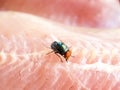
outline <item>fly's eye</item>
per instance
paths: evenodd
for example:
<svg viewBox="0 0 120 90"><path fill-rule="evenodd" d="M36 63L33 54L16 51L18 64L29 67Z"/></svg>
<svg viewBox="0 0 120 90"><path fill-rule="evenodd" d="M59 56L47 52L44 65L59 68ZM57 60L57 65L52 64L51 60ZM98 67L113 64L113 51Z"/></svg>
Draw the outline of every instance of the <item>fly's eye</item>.
<svg viewBox="0 0 120 90"><path fill-rule="evenodd" d="M70 57L72 52L69 50L68 50L65 55L66 60Z"/></svg>

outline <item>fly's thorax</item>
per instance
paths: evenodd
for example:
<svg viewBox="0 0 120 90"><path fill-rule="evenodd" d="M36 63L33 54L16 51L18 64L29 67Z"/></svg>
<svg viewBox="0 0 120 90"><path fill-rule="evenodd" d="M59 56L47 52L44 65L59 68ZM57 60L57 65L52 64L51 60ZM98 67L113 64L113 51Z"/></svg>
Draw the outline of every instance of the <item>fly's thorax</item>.
<svg viewBox="0 0 120 90"><path fill-rule="evenodd" d="M58 42L59 49L59 53L62 55L63 55L70 49L62 42Z"/></svg>

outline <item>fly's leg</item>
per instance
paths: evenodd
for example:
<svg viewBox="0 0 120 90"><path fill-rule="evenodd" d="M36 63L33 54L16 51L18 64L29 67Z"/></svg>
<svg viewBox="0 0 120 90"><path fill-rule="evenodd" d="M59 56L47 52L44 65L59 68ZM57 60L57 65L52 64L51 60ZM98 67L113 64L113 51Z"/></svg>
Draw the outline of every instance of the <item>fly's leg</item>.
<svg viewBox="0 0 120 90"><path fill-rule="evenodd" d="M62 59L61 56L56 53L55 53L60 59L62 63L63 61Z"/></svg>
<svg viewBox="0 0 120 90"><path fill-rule="evenodd" d="M47 55L53 53L55 51L51 51L46 54Z"/></svg>
<svg viewBox="0 0 120 90"><path fill-rule="evenodd" d="M46 55L53 53L53 52L60 58L61 62L63 62L61 57L59 57L61 56L56 53L58 52L51 51L52 52L48 52Z"/></svg>
<svg viewBox="0 0 120 90"><path fill-rule="evenodd" d="M60 55L58 55L58 52L51 51L46 54L46 55L50 54L54 52L60 59L61 62L63 62L63 61Z"/></svg>

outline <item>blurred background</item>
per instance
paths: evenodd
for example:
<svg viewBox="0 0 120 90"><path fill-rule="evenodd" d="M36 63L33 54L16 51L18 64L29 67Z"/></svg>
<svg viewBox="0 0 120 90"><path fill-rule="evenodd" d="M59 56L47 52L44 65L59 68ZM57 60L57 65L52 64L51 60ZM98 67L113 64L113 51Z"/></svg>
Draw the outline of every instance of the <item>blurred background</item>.
<svg viewBox="0 0 120 90"><path fill-rule="evenodd" d="M63 24L75 26L95 28L119 28L120 26L120 4L119 0L0 0L0 10L3 11L13 11L29 13L34 15L46 18L51 20L56 21Z"/></svg>

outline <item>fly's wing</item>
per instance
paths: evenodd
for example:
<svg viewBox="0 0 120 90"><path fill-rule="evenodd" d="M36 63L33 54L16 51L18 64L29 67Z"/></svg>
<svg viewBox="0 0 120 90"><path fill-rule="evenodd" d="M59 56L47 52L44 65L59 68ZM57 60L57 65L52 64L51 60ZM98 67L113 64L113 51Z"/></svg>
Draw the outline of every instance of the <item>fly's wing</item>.
<svg viewBox="0 0 120 90"><path fill-rule="evenodd" d="M56 37L52 34L50 35L53 40L57 42L59 42L61 41L56 38L58 37Z"/></svg>
<svg viewBox="0 0 120 90"><path fill-rule="evenodd" d="M51 49L50 44L51 46L51 42L55 41L59 42L61 40L59 40L54 36L56 35L50 34L50 36L46 37L46 38L41 40L40 42L42 43L42 46L48 49Z"/></svg>
<svg viewBox="0 0 120 90"><path fill-rule="evenodd" d="M61 46L61 41L56 38L58 37L54 37L56 36L52 34L50 35L51 37L54 41L53 43L55 44L51 46L53 47L53 48L56 53L62 54L63 50L63 48Z"/></svg>

